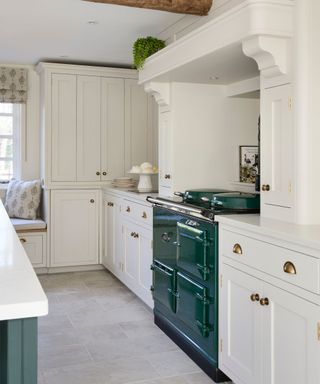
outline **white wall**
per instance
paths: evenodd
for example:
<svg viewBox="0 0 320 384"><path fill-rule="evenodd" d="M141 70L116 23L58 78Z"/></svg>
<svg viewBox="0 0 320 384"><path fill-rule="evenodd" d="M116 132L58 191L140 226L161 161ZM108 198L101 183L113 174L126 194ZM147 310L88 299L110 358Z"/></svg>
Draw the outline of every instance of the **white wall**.
<svg viewBox="0 0 320 384"><path fill-rule="evenodd" d="M197 16L187 15L183 16L180 20L163 31L158 35L159 38L165 40L168 44L182 37L188 33L204 24L209 21L234 7L239 5L245 2L245 0L213 0L213 5L208 15L206 16Z"/></svg>
<svg viewBox="0 0 320 384"><path fill-rule="evenodd" d="M189 188L219 187L235 189L229 182L239 180L239 145L257 145L257 127L260 110L260 101L255 99L233 98L226 97L224 87L211 85L183 83L172 83L172 99L174 150L174 167L175 189L182 191Z"/></svg>

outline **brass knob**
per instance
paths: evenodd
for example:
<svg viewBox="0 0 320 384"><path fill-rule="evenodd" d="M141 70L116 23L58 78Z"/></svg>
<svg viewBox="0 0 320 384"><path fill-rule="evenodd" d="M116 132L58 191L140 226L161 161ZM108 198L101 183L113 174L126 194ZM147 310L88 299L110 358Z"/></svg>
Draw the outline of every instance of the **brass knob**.
<svg viewBox="0 0 320 384"><path fill-rule="evenodd" d="M90 203L94 203L96 201L94 199L90 199Z"/></svg>
<svg viewBox="0 0 320 384"><path fill-rule="evenodd" d="M147 213L144 211L142 215L143 220L144 219L147 219Z"/></svg>
<svg viewBox="0 0 320 384"><path fill-rule="evenodd" d="M269 299L267 298L261 298L260 301L260 305L263 306L268 306L269 304Z"/></svg>
<svg viewBox="0 0 320 384"><path fill-rule="evenodd" d="M252 294L250 297L251 301L256 302L254 301L259 301L260 299L260 298L259 294L255 293L257 294Z"/></svg>
<svg viewBox="0 0 320 384"><path fill-rule="evenodd" d="M131 236L134 237L135 233L133 232L131 232Z"/></svg>
<svg viewBox="0 0 320 384"><path fill-rule="evenodd" d="M126 211L127 212L129 213L131 211L130 206L127 206Z"/></svg>
<svg viewBox="0 0 320 384"><path fill-rule="evenodd" d="M270 191L270 185L266 184L263 184L262 187L262 191Z"/></svg>
<svg viewBox="0 0 320 384"><path fill-rule="evenodd" d="M110 207L113 207L114 205L114 203L110 202L109 202L106 204Z"/></svg>
<svg viewBox="0 0 320 384"><path fill-rule="evenodd" d="M164 178L167 179L171 179L171 175L169 174L165 174Z"/></svg>
<svg viewBox="0 0 320 384"><path fill-rule="evenodd" d="M286 273L291 274L297 274L295 265L292 262L288 261L286 262L285 263L283 267L283 271Z"/></svg>
<svg viewBox="0 0 320 384"><path fill-rule="evenodd" d="M20 242L22 243L26 243L27 242L26 239L22 238L20 238Z"/></svg>
<svg viewBox="0 0 320 384"><path fill-rule="evenodd" d="M103 176L106 176L107 174L106 170L105 172L104 170L102 173Z"/></svg>
<svg viewBox="0 0 320 384"><path fill-rule="evenodd" d="M139 238L139 234L138 233L134 233L134 238Z"/></svg>
<svg viewBox="0 0 320 384"><path fill-rule="evenodd" d="M97 176L100 176L100 172L98 170L96 173Z"/></svg>
<svg viewBox="0 0 320 384"><path fill-rule="evenodd" d="M242 254L242 249L240 245L241 244L236 243L233 247L233 253L240 255Z"/></svg>

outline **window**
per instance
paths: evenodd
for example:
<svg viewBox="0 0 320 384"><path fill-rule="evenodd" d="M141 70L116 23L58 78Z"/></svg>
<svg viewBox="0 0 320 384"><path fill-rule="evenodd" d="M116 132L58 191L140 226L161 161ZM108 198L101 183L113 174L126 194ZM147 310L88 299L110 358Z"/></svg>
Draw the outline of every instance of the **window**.
<svg viewBox="0 0 320 384"><path fill-rule="evenodd" d="M20 136L21 108L21 104L0 103L0 182L8 182L12 177L16 177L18 172L20 156L20 149L19 140Z"/></svg>

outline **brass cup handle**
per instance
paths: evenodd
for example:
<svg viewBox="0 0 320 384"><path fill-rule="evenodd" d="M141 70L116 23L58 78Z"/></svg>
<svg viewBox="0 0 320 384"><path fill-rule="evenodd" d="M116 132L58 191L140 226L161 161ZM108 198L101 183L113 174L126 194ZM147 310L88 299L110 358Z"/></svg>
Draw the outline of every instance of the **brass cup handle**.
<svg viewBox="0 0 320 384"><path fill-rule="evenodd" d="M144 219L147 219L147 213L145 212L144 211L141 217Z"/></svg>
<svg viewBox="0 0 320 384"><path fill-rule="evenodd" d="M130 206L127 206L126 211L127 212L129 213L131 211Z"/></svg>
<svg viewBox="0 0 320 384"><path fill-rule="evenodd" d="M260 305L263 306L268 306L269 304L269 299L267 298L261 298L260 301Z"/></svg>
<svg viewBox="0 0 320 384"><path fill-rule="evenodd" d="M96 201L94 199L90 199L90 203L94 204L93 203Z"/></svg>
<svg viewBox="0 0 320 384"><path fill-rule="evenodd" d="M171 179L171 175L169 174L165 174L164 178L167 179Z"/></svg>
<svg viewBox="0 0 320 384"><path fill-rule="evenodd" d="M291 274L295 274L293 275L297 274L296 268L294 264L292 262L289 261L285 262L285 263L283 267L283 271L286 273Z"/></svg>
<svg viewBox="0 0 320 384"><path fill-rule="evenodd" d="M104 170L102 173L103 176L106 176L107 174L106 170L105 172Z"/></svg>
<svg viewBox="0 0 320 384"><path fill-rule="evenodd" d="M236 243L233 247L233 253L240 255L242 255L242 248L240 244Z"/></svg>
<svg viewBox="0 0 320 384"><path fill-rule="evenodd" d="M22 238L20 238L20 242L22 243L26 243L28 241L26 239Z"/></svg>
<svg viewBox="0 0 320 384"><path fill-rule="evenodd" d="M114 205L114 203L110 202L109 202L106 204L110 207L113 207Z"/></svg>
<svg viewBox="0 0 320 384"><path fill-rule="evenodd" d="M256 302L254 301L259 301L260 299L260 298L259 294L255 293L257 294L252 294L250 297L251 301Z"/></svg>
<svg viewBox="0 0 320 384"><path fill-rule="evenodd" d="M131 232L131 236L134 237L135 233L133 232Z"/></svg>
<svg viewBox="0 0 320 384"><path fill-rule="evenodd" d="M268 184L263 184L262 187L262 191L270 191L270 185Z"/></svg>
<svg viewBox="0 0 320 384"><path fill-rule="evenodd" d="M138 233L134 233L134 237L133 235L134 238L139 238L139 234Z"/></svg>
<svg viewBox="0 0 320 384"><path fill-rule="evenodd" d="M97 176L100 176L100 172L98 170L96 173Z"/></svg>

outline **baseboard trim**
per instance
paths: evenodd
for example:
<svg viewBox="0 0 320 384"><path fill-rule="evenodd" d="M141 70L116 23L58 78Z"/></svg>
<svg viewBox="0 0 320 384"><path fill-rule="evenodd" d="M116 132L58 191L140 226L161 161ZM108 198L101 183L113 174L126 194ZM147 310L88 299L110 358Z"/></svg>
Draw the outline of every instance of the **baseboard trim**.
<svg viewBox="0 0 320 384"><path fill-rule="evenodd" d="M102 270L106 270L106 269L103 265L99 264L95 265L75 266L62 267L58 267L40 268L34 268L37 275L38 274L53 274L60 273L75 272L96 271Z"/></svg>

